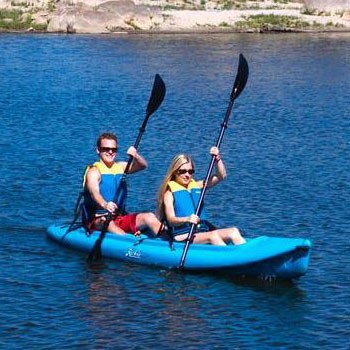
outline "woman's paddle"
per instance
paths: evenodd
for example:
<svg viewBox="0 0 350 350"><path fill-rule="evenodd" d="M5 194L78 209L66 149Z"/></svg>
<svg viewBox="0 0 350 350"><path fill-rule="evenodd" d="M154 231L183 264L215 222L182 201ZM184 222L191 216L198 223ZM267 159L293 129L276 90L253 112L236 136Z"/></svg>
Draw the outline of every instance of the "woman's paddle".
<svg viewBox="0 0 350 350"><path fill-rule="evenodd" d="M228 122L235 99L237 98L244 88L246 84L248 78L249 72L248 64L244 56L241 53L239 56L239 63L237 71L236 77L230 97L230 101L226 113L216 145L219 148L223 138L225 130L228 126ZM215 157L213 154L210 165L208 169L206 177L204 181L203 187L199 201L196 210L195 214L199 215L201 209L208 184L214 165L215 161ZM189 247L193 236L195 232L196 224L192 224L186 242L179 265L179 269L183 268Z"/></svg>
<svg viewBox="0 0 350 350"><path fill-rule="evenodd" d="M165 84L160 75L156 74L150 98L147 107L146 112L146 116L140 129L136 140L134 144L134 148L137 149L141 140L142 136L145 131L147 123L150 117L158 108L161 104L165 96L166 90ZM89 254L87 260L89 262L101 259L102 254L101 251L101 245L107 231L108 226L112 219L111 213L108 213L107 217L104 223L99 237L96 241L92 250ZM129 171L132 164L133 158L132 156L129 156L128 162L123 174L122 178L116 191L113 201L117 204L120 209L123 209L125 196L119 203L119 196L122 190L126 190L126 177Z"/></svg>

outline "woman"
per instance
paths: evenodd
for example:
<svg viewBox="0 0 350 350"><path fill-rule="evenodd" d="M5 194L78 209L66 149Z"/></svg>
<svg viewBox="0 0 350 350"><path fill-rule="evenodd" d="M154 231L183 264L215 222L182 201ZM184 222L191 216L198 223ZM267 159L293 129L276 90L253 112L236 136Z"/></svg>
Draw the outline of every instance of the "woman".
<svg viewBox="0 0 350 350"><path fill-rule="evenodd" d="M166 176L160 188L158 200L158 212L161 218L165 218L168 223L173 229L174 239L181 242L187 238L191 224L198 224L197 228L202 231L205 221L205 213L203 208L199 216L195 215L196 208L198 203L203 186L203 181L197 181L192 178L194 171L194 163L188 155L182 154L175 156L170 166ZM231 242L237 245L242 244L246 242L237 228L213 229L209 232L207 227L206 232L201 232L195 233L193 242L197 243L219 245L223 246ZM215 156L216 170L216 174L212 175L208 182L208 188L214 186L226 177L226 170L217 147L211 147L210 154Z"/></svg>

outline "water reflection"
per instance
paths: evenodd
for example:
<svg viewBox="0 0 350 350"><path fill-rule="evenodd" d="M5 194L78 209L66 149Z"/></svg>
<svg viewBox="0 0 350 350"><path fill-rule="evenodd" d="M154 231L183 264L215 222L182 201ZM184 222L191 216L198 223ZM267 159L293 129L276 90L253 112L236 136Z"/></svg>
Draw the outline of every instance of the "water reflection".
<svg viewBox="0 0 350 350"><path fill-rule="evenodd" d="M149 334L160 341L166 340L173 344L182 339L181 344L190 344L195 338L200 346L204 334L211 333L211 341L222 341L221 336L223 327L230 334L239 334L238 339L245 334L246 328L256 324L261 325L253 331L258 338L266 325L265 318L268 317L271 322L284 323L286 328L292 324L302 324L308 327L309 297L297 283L282 281L268 281L255 278L239 278L222 275L182 273L120 262L105 262L88 267L86 277L87 301L84 307L87 312L86 319L92 332L94 332L98 343L110 340L113 334L118 333L120 342L126 346L131 344L124 334L135 334L147 343ZM183 340L184 334L189 338ZM203 345L208 344L203 340Z"/></svg>

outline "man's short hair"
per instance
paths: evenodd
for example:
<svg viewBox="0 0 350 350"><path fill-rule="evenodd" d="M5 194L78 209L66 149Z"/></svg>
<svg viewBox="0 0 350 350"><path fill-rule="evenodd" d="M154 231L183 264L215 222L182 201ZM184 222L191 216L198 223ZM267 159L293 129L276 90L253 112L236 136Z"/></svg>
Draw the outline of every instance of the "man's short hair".
<svg viewBox="0 0 350 350"><path fill-rule="evenodd" d="M115 134L107 132L106 132L104 133L103 133L98 137L97 142L97 148L100 148L102 139L106 139L113 140L118 144L117 136Z"/></svg>

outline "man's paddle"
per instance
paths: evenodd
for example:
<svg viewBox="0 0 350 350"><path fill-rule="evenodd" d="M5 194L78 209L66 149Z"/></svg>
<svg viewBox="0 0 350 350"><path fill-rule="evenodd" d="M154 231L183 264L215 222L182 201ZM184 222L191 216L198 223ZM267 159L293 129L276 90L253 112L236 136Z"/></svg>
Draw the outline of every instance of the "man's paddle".
<svg viewBox="0 0 350 350"><path fill-rule="evenodd" d="M136 140L133 147L137 150L143 134L145 131L147 123L150 117L158 108L161 104L165 96L166 90L165 84L160 75L156 74L150 98L147 107L146 112L146 116L140 129ZM96 241L92 250L89 254L87 260L89 263L95 260L101 259L101 246L109 225L112 219L112 214L108 213L107 217L104 223L99 237ZM119 207L119 208L123 209L123 199L120 204L118 201L120 193L122 189L126 190L126 177L129 171L132 164L133 158L132 156L129 156L128 162L123 174L122 178L117 189L113 200Z"/></svg>
<svg viewBox="0 0 350 350"><path fill-rule="evenodd" d="M241 53L239 56L239 63L237 71L236 77L230 97L230 101L226 113L216 145L219 148L223 138L224 133L228 126L228 122L235 99L240 95L246 84L248 78L249 72L248 64L244 56ZM195 214L199 215L201 209L208 184L214 165L215 161L215 157L213 154L210 165L208 169L206 177L204 181L203 187L199 201L196 210ZM191 226L182 255L179 266L179 270L183 268L189 247L193 236L195 232L196 224L191 224Z"/></svg>

